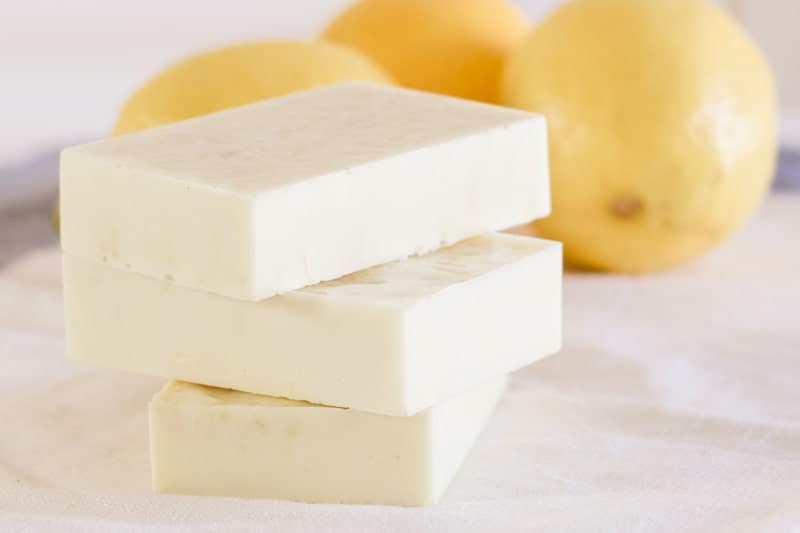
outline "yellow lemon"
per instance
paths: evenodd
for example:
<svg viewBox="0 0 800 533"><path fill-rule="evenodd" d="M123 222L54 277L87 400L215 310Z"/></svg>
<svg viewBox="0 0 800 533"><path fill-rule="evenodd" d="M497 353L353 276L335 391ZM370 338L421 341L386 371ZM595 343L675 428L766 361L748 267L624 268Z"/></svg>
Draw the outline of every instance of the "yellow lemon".
<svg viewBox="0 0 800 533"><path fill-rule="evenodd" d="M322 34L325 39L349 45L368 55L385 68L399 84L422 90L490 102L496 102L499 78L505 57L524 36L528 26L522 15L505 0L361 0L338 16Z"/></svg>
<svg viewBox="0 0 800 533"><path fill-rule="evenodd" d="M772 75L761 54L741 28L721 9L700 0L574 0L560 9L532 32L508 60L502 80L502 103L546 114L549 123L553 205L553 216L535 224L541 235L564 241L566 257L572 264L611 271L641 272L667 268L707 250L747 219L765 195L773 174L776 154L776 104Z"/></svg>
<svg viewBox="0 0 800 533"><path fill-rule="evenodd" d="M193 117L307 88L345 80L363 80L384 83L390 83L390 77L369 59L356 51L344 46L323 42L269 41L241 44L199 54L173 65L155 76L134 93L123 107L112 133L118 135Z"/></svg>

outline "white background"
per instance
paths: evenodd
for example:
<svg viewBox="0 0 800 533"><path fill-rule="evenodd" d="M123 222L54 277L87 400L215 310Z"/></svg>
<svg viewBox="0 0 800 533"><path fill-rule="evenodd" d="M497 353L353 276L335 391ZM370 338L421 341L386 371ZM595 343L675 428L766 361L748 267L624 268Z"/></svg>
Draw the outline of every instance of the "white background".
<svg viewBox="0 0 800 533"><path fill-rule="evenodd" d="M134 88L167 64L196 51L242 40L281 37L312 37L351 0L140 0L127 2L103 0L0 0L0 164L28 156L36 150L104 135L108 130L122 102ZM781 85L784 109L800 108L800 40L797 36L800 23L800 0L720 0L737 12L754 32L776 66ZM560 0L516 0L516 4L526 12L532 21L541 20Z"/></svg>

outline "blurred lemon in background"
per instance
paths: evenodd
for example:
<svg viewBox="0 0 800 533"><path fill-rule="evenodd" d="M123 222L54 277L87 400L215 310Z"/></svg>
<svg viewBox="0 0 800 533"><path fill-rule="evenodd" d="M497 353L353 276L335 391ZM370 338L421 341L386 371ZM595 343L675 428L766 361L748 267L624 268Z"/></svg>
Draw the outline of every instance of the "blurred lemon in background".
<svg viewBox="0 0 800 533"><path fill-rule="evenodd" d="M361 0L338 16L322 34L324 39L349 45L368 55L385 68L399 84L422 90L490 102L496 102L499 78L505 57L522 39L528 27L524 17L506 0Z"/></svg>
<svg viewBox="0 0 800 533"><path fill-rule="evenodd" d="M171 66L157 75L136 91L124 105L113 131L114 135L124 134L217 111L300 90L344 80L363 80L389 84L390 78L382 69L360 53L347 47L325 42L268 41L241 44L199 54Z"/></svg>
<svg viewBox="0 0 800 533"><path fill-rule="evenodd" d="M669 267L705 251L739 226L754 210L764 196L773 175L776 155L776 103L771 72L753 42L725 12L701 0L575 0L562 7L532 32L508 60L502 82L501 103L546 114L549 123L553 206L553 216L535 224L541 235L564 242L566 259L576 265L612 271L643 272Z"/></svg>

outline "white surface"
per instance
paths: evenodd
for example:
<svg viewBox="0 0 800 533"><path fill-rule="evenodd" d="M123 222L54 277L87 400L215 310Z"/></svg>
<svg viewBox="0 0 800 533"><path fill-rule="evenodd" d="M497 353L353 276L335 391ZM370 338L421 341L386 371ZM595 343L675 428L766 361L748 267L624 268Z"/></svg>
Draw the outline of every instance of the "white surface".
<svg viewBox="0 0 800 533"><path fill-rule="evenodd" d="M561 243L508 235L476 237L423 256L378 266L349 276L259 302L245 302L190 289L71 257L64 258L64 280L67 320L68 352L74 359L116 369L263 394L268 394L386 414L408 416L492 376L500 376L557 351L561 344Z"/></svg>
<svg viewBox="0 0 800 533"><path fill-rule="evenodd" d="M565 347L562 353L517 373L500 408L440 505L422 509L324 505L151 494L149 477L146 404L161 381L78 366L65 360L60 289L60 255L55 246L30 249L49 240L44 215L0 220L0 417L0 531L156 531L160 532L257 531L495 531L792 533L800 528L800 332L798 322L800 255L795 234L800 224L800 195L771 196L758 218L733 239L708 257L671 272L643 277L568 274L565 286Z"/></svg>
<svg viewBox="0 0 800 533"><path fill-rule="evenodd" d="M411 417L388 416L285 400L179 382L168 384L150 403L150 449L152 456L154 489L160 492L205 495L287 499L304 502L354 503L415 506L428 505L439 500L476 440L505 390L506 380L504 376L475 386Z"/></svg>
<svg viewBox="0 0 800 533"><path fill-rule="evenodd" d="M66 149L61 156L61 241L66 253L190 287L252 302L460 241L465 238L528 222L550 213L546 122L540 115L421 92L361 82L346 82L296 93L157 128Z"/></svg>

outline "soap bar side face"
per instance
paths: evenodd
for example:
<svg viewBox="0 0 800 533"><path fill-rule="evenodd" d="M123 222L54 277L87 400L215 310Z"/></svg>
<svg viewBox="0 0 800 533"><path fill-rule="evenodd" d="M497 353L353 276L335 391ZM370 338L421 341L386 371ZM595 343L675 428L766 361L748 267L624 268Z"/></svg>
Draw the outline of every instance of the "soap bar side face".
<svg viewBox="0 0 800 533"><path fill-rule="evenodd" d="M475 442L503 396L509 380L506 375L486 380L478 386L472 386L465 392L455 395L439 404L432 410L429 422L433 456L437 467L433 470L432 487L437 499L443 495L467 457Z"/></svg>
<svg viewBox="0 0 800 533"><path fill-rule="evenodd" d="M249 408L223 407L212 410L151 405L151 431L153 435L153 489L157 492L281 499L309 502L423 505L432 501L426 469L427 438L424 420L392 421L376 419L367 421L329 408Z"/></svg>
<svg viewBox="0 0 800 533"><path fill-rule="evenodd" d="M196 291L64 255L64 289L68 356L79 361L88 361L108 367L224 387L260 392L336 405L368 404L379 410L393 410L402 397L402 313L396 309L345 301L329 305L322 299L296 293L278 296L262 302L244 302L201 291Z"/></svg>
<svg viewBox="0 0 800 533"><path fill-rule="evenodd" d="M509 258L505 263L466 284L455 284L409 309L406 318L406 344L405 375L407 410L412 413L445 393L456 393L477 382L510 372L560 350L562 341L562 245L557 242L498 234L492 242L493 246L482 246L482 253L489 255L493 253ZM523 248L538 247L536 253L515 256L514 248L519 246ZM499 363L487 364L492 358L492 353Z"/></svg>
<svg viewBox="0 0 800 533"><path fill-rule="evenodd" d="M219 495L252 498L276 498L308 502L424 505L433 502L430 456L429 413L421 413L412 417L393 417L322 406L286 407L221 404L212 407L160 402L155 398L150 405L151 449L154 491L203 495Z"/></svg>
<svg viewBox="0 0 800 533"><path fill-rule="evenodd" d="M65 149L61 156L60 185L60 231L62 248L82 257L91 258L118 269L138 271L160 280L178 280L202 290L211 289L240 296L249 296L254 256L252 247L253 233L251 201L247 198L222 191L181 183L165 177L144 173L123 163L87 154L77 150Z"/></svg>
<svg viewBox="0 0 800 533"><path fill-rule="evenodd" d="M383 504L411 506L431 504L438 500L463 461L503 392L505 379L501 378L479 385L432 408L410 417L396 417L310 404L297 405L290 402L190 384L170 383L150 401L150 439L154 490L160 492L175 492L188 494L287 499L307 502Z"/></svg>

